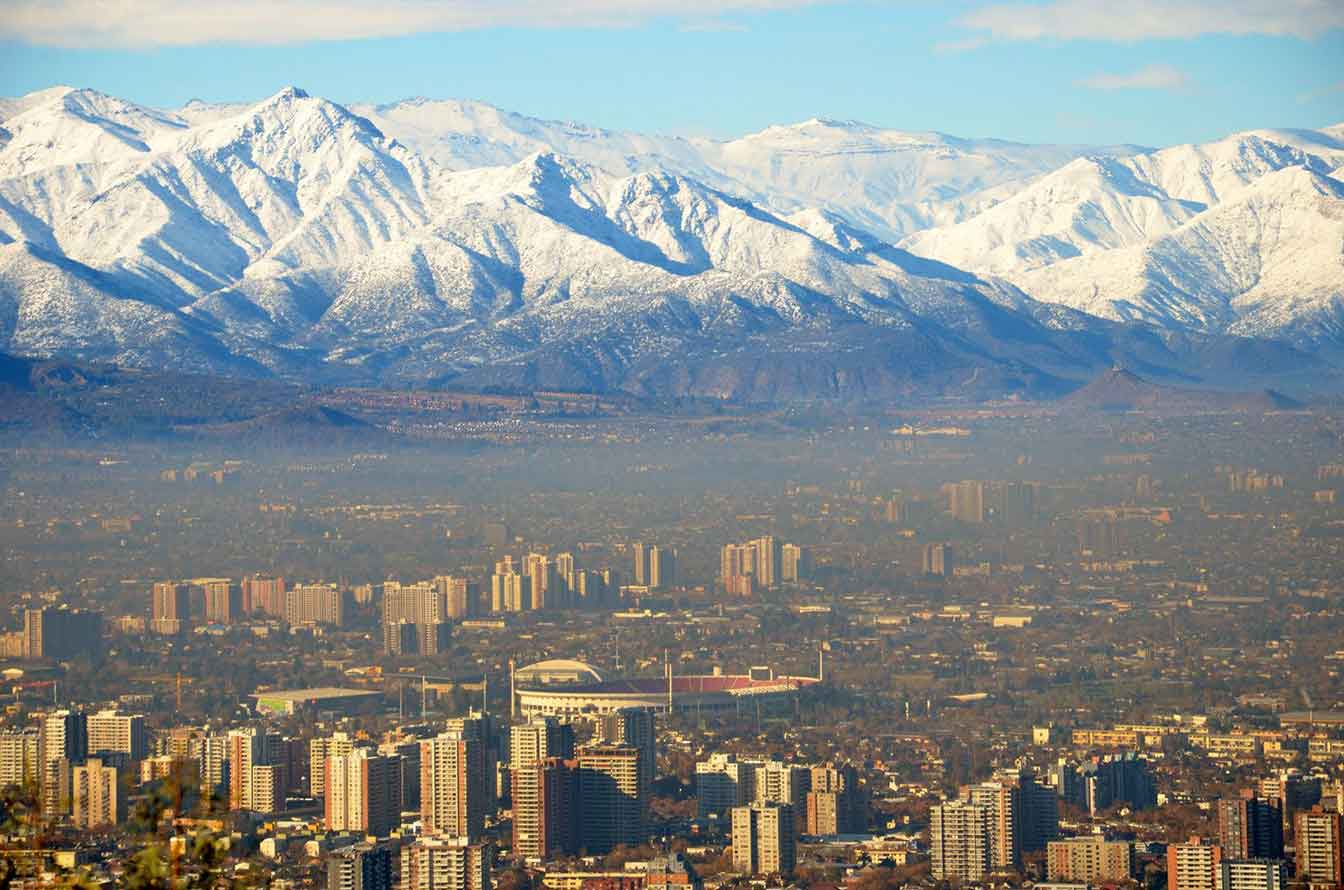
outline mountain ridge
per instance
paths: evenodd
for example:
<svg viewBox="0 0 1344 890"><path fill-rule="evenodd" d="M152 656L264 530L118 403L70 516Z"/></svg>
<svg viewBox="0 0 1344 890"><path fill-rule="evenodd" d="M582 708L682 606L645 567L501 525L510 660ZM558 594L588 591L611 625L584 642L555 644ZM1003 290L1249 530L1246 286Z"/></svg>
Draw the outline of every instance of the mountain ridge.
<svg viewBox="0 0 1344 890"><path fill-rule="evenodd" d="M1023 288L1027 276L1092 256L1108 256L1174 233L1235 200L1230 182L1244 172L1251 186L1286 168L1319 177L1335 156L1308 162L1301 145L1331 145L1325 131L1284 131L1284 144L1242 139L1253 151L1214 178L1221 204L1196 207L1181 165L1191 158L1239 158L1236 148L1185 150L1152 161L1143 155L909 133L819 117L720 142L621 133L512 115L495 140L474 140L480 120L441 131L448 165L396 134L418 121L430 141L447 111L439 100L349 107L289 87L248 106L194 102L172 111L149 109L92 91L56 89L0 104L0 125L13 135L0 146L0 349L131 365L364 384L390 380L485 386L562 385L569 388L734 399L881 398L922 392L1057 395L1121 359L1168 379L1198 380L1225 366L1214 355L1282 327L1175 324L1156 313L1128 315L1075 298L1051 281ZM1106 224L1072 225L1064 239L1029 218L1020 233L1043 244L1035 269L943 262L937 249L912 252L885 235L913 226L962 226L1013 212L1028 196L1063 187L1042 214L1110 200ZM1257 374L1328 386L1337 373L1291 347L1269 349ZM493 119L512 114L477 102L466 110ZM1332 294L1311 292L1313 306L1331 306ZM901 243L916 248L949 227ZM475 162L519 154L507 165Z"/></svg>

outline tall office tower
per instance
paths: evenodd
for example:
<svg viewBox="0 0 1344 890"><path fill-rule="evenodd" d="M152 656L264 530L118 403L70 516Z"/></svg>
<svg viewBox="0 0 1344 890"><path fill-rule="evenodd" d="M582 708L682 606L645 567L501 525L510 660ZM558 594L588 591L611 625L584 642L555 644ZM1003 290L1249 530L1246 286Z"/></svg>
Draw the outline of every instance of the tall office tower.
<svg viewBox="0 0 1344 890"><path fill-rule="evenodd" d="M1307 811L1299 811L1294 818L1294 839L1296 850L1297 879L1305 879L1311 885L1325 885L1344 886L1344 836L1341 831L1341 821L1344 817L1338 812L1327 811L1318 805Z"/></svg>
<svg viewBox="0 0 1344 890"><path fill-rule="evenodd" d="M774 761L769 761L757 765L755 772L755 788L753 800L792 804L796 812L806 805L806 795L810 789L811 772L810 767Z"/></svg>
<svg viewBox="0 0 1344 890"><path fill-rule="evenodd" d="M949 485L949 511L955 519L962 522L978 524L985 521L984 483L972 480L966 480Z"/></svg>
<svg viewBox="0 0 1344 890"><path fill-rule="evenodd" d="M532 595L532 609L536 610L554 608L556 604L553 599L557 586L555 568L547 555L532 553L527 555L524 564L524 571L530 582Z"/></svg>
<svg viewBox="0 0 1344 890"><path fill-rule="evenodd" d="M758 802L732 809L732 849L734 870L755 875L792 874L796 864L796 844L797 832L793 805L774 802Z"/></svg>
<svg viewBox="0 0 1344 890"><path fill-rule="evenodd" d="M1246 788L1238 798L1220 800L1217 804L1219 831L1219 842L1225 856L1234 859L1282 858L1284 849L1282 812L1277 804L1257 799L1252 791Z"/></svg>
<svg viewBox="0 0 1344 890"><path fill-rule="evenodd" d="M1222 850L1219 846L1198 837L1191 837L1188 843L1167 845L1167 872L1168 890L1218 890L1221 873Z"/></svg>
<svg viewBox="0 0 1344 890"><path fill-rule="evenodd" d="M361 843L334 850L327 859L327 890L392 890L395 885L392 849L384 844Z"/></svg>
<svg viewBox="0 0 1344 890"><path fill-rule="evenodd" d="M810 835L831 835L862 832L865 827L862 798L857 771L851 764L828 764L813 766L810 771L810 790L806 796L806 833Z"/></svg>
<svg viewBox="0 0 1344 890"><path fill-rule="evenodd" d="M95 828L119 824L122 820L124 804L119 797L118 772L114 767L104 765L102 760L95 758L73 768L71 783L72 807L72 821L77 828Z"/></svg>
<svg viewBox="0 0 1344 890"><path fill-rule="evenodd" d="M168 581L154 583L152 590L151 621L150 629L153 633L171 635L179 634L190 625L190 590L187 584Z"/></svg>
<svg viewBox="0 0 1344 890"><path fill-rule="evenodd" d="M631 546L633 561L633 583L637 586L648 586L650 570L649 565L649 547L640 541L635 541Z"/></svg>
<svg viewBox="0 0 1344 890"><path fill-rule="evenodd" d="M781 550L781 544L772 536L764 536L749 543L755 549L755 583L761 588L773 588L779 581L779 569L782 561Z"/></svg>
<svg viewBox="0 0 1344 890"><path fill-rule="evenodd" d="M344 596L333 584L308 584L297 585L286 592L285 598L284 621L293 626L304 625L327 624L339 627L344 624Z"/></svg>
<svg viewBox="0 0 1344 890"><path fill-rule="evenodd" d="M1050 880L1068 881L1091 884L1126 881L1133 875L1134 867L1133 844L1128 841L1110 841L1099 835L1093 835L1050 841L1047 846L1047 875Z"/></svg>
<svg viewBox="0 0 1344 890"><path fill-rule="evenodd" d="M573 608L578 586L577 576L579 569L573 553L566 552L557 555L555 559L555 566L558 583L565 596L564 606Z"/></svg>
<svg viewBox="0 0 1344 890"><path fill-rule="evenodd" d="M0 787L23 786L40 780L41 732L37 727L28 728L0 733Z"/></svg>
<svg viewBox="0 0 1344 890"><path fill-rule="evenodd" d="M647 583L652 590L663 590L676 585L676 552L668 547L652 546L647 550L648 570Z"/></svg>
<svg viewBox="0 0 1344 890"><path fill-rule="evenodd" d="M952 545L947 543L928 543L922 547L922 571L924 575L929 576L947 578L952 576L954 572L954 562Z"/></svg>
<svg viewBox="0 0 1344 890"><path fill-rule="evenodd" d="M511 769L516 770L540 760L555 758L567 760L574 758L575 744L574 728L572 724L564 723L553 717L536 717L525 723L513 725L510 729L509 755Z"/></svg>
<svg viewBox="0 0 1344 890"><path fill-rule="evenodd" d="M986 808L990 813L989 823L990 867L995 870L1010 870L1018 868L1021 862L1021 793L1017 783L1003 780L992 780L970 786L966 791L966 798L969 803Z"/></svg>
<svg viewBox="0 0 1344 890"><path fill-rule="evenodd" d="M241 583L243 609L245 613L259 612L274 617L283 616L285 587L283 578L258 575L253 575L243 579Z"/></svg>
<svg viewBox="0 0 1344 890"><path fill-rule="evenodd" d="M197 578L190 582L202 591L205 618L207 622L218 624L232 624L239 620L242 614L242 600L240 588L227 578Z"/></svg>
<svg viewBox="0 0 1344 890"><path fill-rule="evenodd" d="M647 802L651 796L653 784L657 777L656 717L653 710L648 708L623 708L600 718L600 740L607 744L624 745L636 748L639 753L639 782L641 800Z"/></svg>
<svg viewBox="0 0 1344 890"><path fill-rule="evenodd" d="M512 570L501 572L497 571L492 577L492 610L498 612L514 612L531 610L533 601L531 579Z"/></svg>
<svg viewBox="0 0 1344 890"><path fill-rule="evenodd" d="M990 808L958 800L945 802L930 809L930 851L932 874L938 880L982 881L992 868L990 833L990 824L994 816Z"/></svg>
<svg viewBox="0 0 1344 890"><path fill-rule="evenodd" d="M556 758L529 761L511 770L511 790L513 821L512 849L514 857L546 860L558 856L577 853L580 848L580 824L579 770L577 761Z"/></svg>
<svg viewBox="0 0 1344 890"><path fill-rule="evenodd" d="M445 610L442 620L460 620L471 616L474 611L475 592L471 583L465 578L450 576L435 576L434 583L443 599Z"/></svg>
<svg viewBox="0 0 1344 890"><path fill-rule="evenodd" d="M786 543L781 546L781 563L780 578L783 583L796 583L806 576L805 563L805 551L798 545Z"/></svg>
<svg viewBox="0 0 1344 890"><path fill-rule="evenodd" d="M324 815L326 828L335 831L351 831L379 837L387 836L399 825L402 802L401 796L402 784L400 757L381 756L366 748L359 748L346 755L329 756L324 763Z"/></svg>
<svg viewBox="0 0 1344 890"><path fill-rule="evenodd" d="M713 815L726 818L732 808L750 803L755 794L757 764L749 761L739 761L735 754L713 753L707 761L698 762L696 766L696 786L698 814L702 819Z"/></svg>
<svg viewBox="0 0 1344 890"><path fill-rule="evenodd" d="M644 829L643 818L647 803L643 798L640 781L641 773L639 749L623 745L592 744L578 750L579 792L582 809L582 845L591 854L606 854L619 845L636 846L643 838Z"/></svg>
<svg viewBox="0 0 1344 890"><path fill-rule="evenodd" d="M1283 859L1259 858L1257 859L1224 859L1220 865L1220 877L1219 890L1285 890L1288 884L1287 863Z"/></svg>
<svg viewBox="0 0 1344 890"><path fill-rule="evenodd" d="M484 743L478 732L448 730L433 738L421 741L421 816L427 833L462 837L473 839L479 838L484 828L486 776Z"/></svg>
<svg viewBox="0 0 1344 890"><path fill-rule="evenodd" d="M492 847L487 843L473 843L462 837L421 837L415 843L402 847L400 890L491 890L493 884L491 878Z"/></svg>
<svg viewBox="0 0 1344 890"><path fill-rule="evenodd" d="M996 777L999 781L1012 785L1017 789L1018 823L1016 832L1021 852L1044 852L1048 842L1059 836L1059 816L1058 797L1053 788L1038 783L1030 771L1003 770Z"/></svg>
<svg viewBox="0 0 1344 890"><path fill-rule="evenodd" d="M512 540L512 536L508 525L503 522L486 522L483 528L485 545L490 548L501 549L509 545Z"/></svg>
<svg viewBox="0 0 1344 890"><path fill-rule="evenodd" d="M44 606L39 609L24 609L23 652L24 658L69 659L81 655L91 656L95 661L100 660L103 650L100 644L103 624L102 612L51 606Z"/></svg>
<svg viewBox="0 0 1344 890"><path fill-rule="evenodd" d="M1131 753L1095 757L1081 768L1085 803L1092 815L1115 804L1124 803L1135 809L1148 809L1156 806L1156 787L1147 761Z"/></svg>
<svg viewBox="0 0 1344 890"><path fill-rule="evenodd" d="M87 717L88 749L89 754L120 753L127 755L132 760L141 760L148 756L149 742L144 716L139 714L122 714L113 709L106 709Z"/></svg>

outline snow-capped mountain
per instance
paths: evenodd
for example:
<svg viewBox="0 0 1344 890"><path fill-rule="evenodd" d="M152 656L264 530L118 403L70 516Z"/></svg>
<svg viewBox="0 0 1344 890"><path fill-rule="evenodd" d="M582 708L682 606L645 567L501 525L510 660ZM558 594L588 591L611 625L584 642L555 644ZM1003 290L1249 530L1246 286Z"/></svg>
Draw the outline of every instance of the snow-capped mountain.
<svg viewBox="0 0 1344 890"><path fill-rule="evenodd" d="M657 169L672 171L747 198L780 214L822 208L889 241L926 227L956 221L1007 196L1030 181L1085 153L1106 156L1138 152L1136 147L1035 146L996 140L969 140L938 134L883 129L852 121L814 119L725 141L655 136L596 128L570 122L546 121L504 111L480 102L416 99L385 105L352 105L350 109L374 122L383 132L453 170L514 163L537 151L555 151L617 174Z"/></svg>
<svg viewBox="0 0 1344 890"><path fill-rule="evenodd" d="M940 392L987 394L1058 391L1121 359L1154 376L1200 375L1213 352L1207 339L1160 335L1115 320L1168 321L1140 287L1125 291L1126 308L1080 297L1048 277L1032 281L1055 302L1040 302L990 269L1021 281L1082 260L1143 248L1153 236L1192 232L1216 195L1228 216L1219 233L1274 206L1293 210L1291 237L1320 248L1294 254L1267 235L1251 244L1220 233L1228 264L1256 250L1269 267L1325 264L1337 183L1323 175L1344 162L1327 130L1248 155L1245 163L1302 175L1253 198L1279 180L1250 172L1185 173L1179 157L973 141L816 120L723 142L645 136L539 121L473 103L421 101L349 108L290 87L249 106L193 102L172 112L151 109L87 90L56 88L0 105L0 352L68 356L140 366L327 379L623 389L642 393L764 399ZM1328 287L1288 305L1269 290L1207 293L1177 282L1172 291L1201 305L1206 329L1261 334L1277 306L1331 306ZM994 223L995 262L965 254L967 270L896 247L890 235L947 223L907 242L927 253L983 219ZM1275 347L1266 354L1301 367L1303 355ZM1075 218L1080 205L1098 208L1084 225ZM1199 237L1171 243L1193 252Z"/></svg>
<svg viewBox="0 0 1344 890"><path fill-rule="evenodd" d="M1096 315L1189 329L1223 331L1253 337L1274 337L1338 350L1344 326L1344 182L1302 166L1287 166L1223 196L1222 201L1169 232L1132 247L1088 254L1014 277L1030 291Z"/></svg>
<svg viewBox="0 0 1344 890"><path fill-rule="evenodd" d="M1344 262L1338 230L1338 171L1344 160L1340 126L1317 131L1265 130L1239 134L1205 145L1184 145L1124 158L1082 158L1039 180L998 205L956 225L919 232L901 241L906 249L975 271L1007 277L1038 299L1079 308L1102 317L1130 319L1176 328L1280 338L1338 351L1334 305L1344 300Z"/></svg>

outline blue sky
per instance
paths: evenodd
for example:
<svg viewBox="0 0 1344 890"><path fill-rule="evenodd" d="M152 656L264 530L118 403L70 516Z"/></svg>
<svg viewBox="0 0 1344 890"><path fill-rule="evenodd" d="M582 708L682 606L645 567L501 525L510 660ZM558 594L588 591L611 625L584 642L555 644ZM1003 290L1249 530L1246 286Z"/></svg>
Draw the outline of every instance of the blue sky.
<svg viewBox="0 0 1344 890"><path fill-rule="evenodd" d="M531 115L654 132L730 136L814 116L857 119L883 126L1042 142L1173 144L1261 126L1317 127L1344 122L1344 0L1041 0L1037 2L810 2L806 0L573 0L561 4L523 0L252 0L224 5L170 0L0 0L0 94L14 95L59 83L94 88L148 104L171 107L188 99L241 100L261 98L290 83L338 101L389 101L413 95L478 99Z"/></svg>

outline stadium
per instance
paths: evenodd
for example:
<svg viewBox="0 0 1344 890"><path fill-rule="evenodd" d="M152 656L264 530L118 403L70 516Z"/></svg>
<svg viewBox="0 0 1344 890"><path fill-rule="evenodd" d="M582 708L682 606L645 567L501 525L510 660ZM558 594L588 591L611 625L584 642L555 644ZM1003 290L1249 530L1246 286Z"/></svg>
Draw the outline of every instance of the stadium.
<svg viewBox="0 0 1344 890"><path fill-rule="evenodd" d="M666 676L609 679L591 665L579 661L556 659L517 668L511 671L511 689L514 711L523 716L596 717L626 708L647 708L659 711L719 711L739 708L744 704L766 704L793 697L802 689L822 681L824 673L816 677L776 675L770 667L752 667L747 674L674 675L669 667Z"/></svg>

